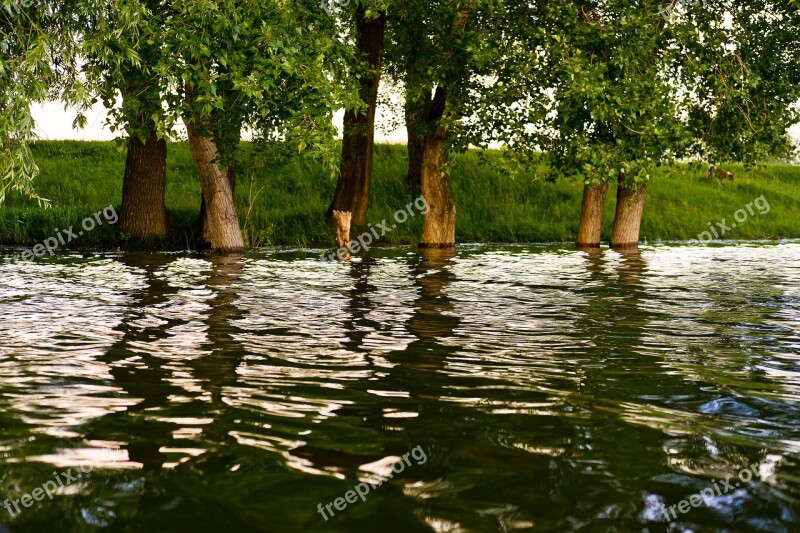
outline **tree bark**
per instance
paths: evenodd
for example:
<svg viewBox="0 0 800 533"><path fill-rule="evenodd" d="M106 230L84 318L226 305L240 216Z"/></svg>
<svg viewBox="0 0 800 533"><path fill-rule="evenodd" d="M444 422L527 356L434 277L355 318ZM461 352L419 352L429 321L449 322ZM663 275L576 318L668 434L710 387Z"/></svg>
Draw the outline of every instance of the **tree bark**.
<svg viewBox="0 0 800 533"><path fill-rule="evenodd" d="M168 224L165 206L166 172L167 145L165 139L158 139L154 129L144 142L135 136L129 139L123 182L122 205L120 220L120 229L137 240L149 237L166 237L168 230Z"/></svg>
<svg viewBox="0 0 800 533"><path fill-rule="evenodd" d="M327 214L330 218L334 211L346 211L352 213L352 224L365 224L369 201L373 167L374 133L378 94L380 83L386 19L386 14L382 11L376 19L366 19L366 8L359 4L356 15L357 37L356 45L359 53L366 61L371 72L360 76L360 97L367 106L366 110L346 110L343 123L343 149L340 174L333 200Z"/></svg>
<svg viewBox="0 0 800 533"><path fill-rule="evenodd" d="M203 235L206 221L206 216L205 195L201 192L201 200L200 213L197 221L193 227L192 231L197 235ZM237 169L234 162L227 167L227 176L230 186L232 195L235 203L236 193Z"/></svg>
<svg viewBox="0 0 800 533"><path fill-rule="evenodd" d="M415 112L407 107L406 112L406 118L408 161L407 186L413 197L417 197L421 190L422 161L424 145L424 135L419 130L423 120L419 112ZM426 99L430 99L429 95Z"/></svg>
<svg viewBox="0 0 800 533"><path fill-rule="evenodd" d="M332 212L332 219L336 228L336 248L335 257L342 261L349 261L351 257L350 246L350 242L351 212L337 211Z"/></svg>
<svg viewBox="0 0 800 533"><path fill-rule="evenodd" d="M218 150L215 142L203 134L196 124L188 123L187 127L189 142L193 160L198 174L203 192L203 198L205 210L205 220L203 226L203 239L212 250L225 253L235 253L244 251L244 242L239 223L238 216L228 173L223 173L217 164Z"/></svg>
<svg viewBox="0 0 800 533"><path fill-rule="evenodd" d="M582 208L577 239L576 246L580 248L599 248L601 241L603 217L605 202L609 186L608 182L601 184L592 186L586 185L584 189Z"/></svg>
<svg viewBox="0 0 800 533"><path fill-rule="evenodd" d="M435 136L425 139L422 151L421 186L422 194L430 207L428 211L424 216L422 240L420 246L424 248L450 248L455 246L456 206L449 185L449 175L445 172L444 167L448 160L449 155L443 138Z"/></svg>
<svg viewBox="0 0 800 533"><path fill-rule="evenodd" d="M646 184L641 184L630 187L620 180L617 191L617 205L611 241L612 248L623 249L638 248L640 228L646 197Z"/></svg>

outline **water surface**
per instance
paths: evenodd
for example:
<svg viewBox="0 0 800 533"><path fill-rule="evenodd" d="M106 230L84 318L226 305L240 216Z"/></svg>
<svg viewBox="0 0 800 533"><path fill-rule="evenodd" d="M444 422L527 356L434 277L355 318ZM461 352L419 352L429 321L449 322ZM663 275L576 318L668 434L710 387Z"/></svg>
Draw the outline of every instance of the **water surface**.
<svg viewBox="0 0 800 533"><path fill-rule="evenodd" d="M455 252L388 248L352 264L322 263L315 252L272 250L238 259L176 254L81 256L0 265L0 499L18 499L68 470L87 472L14 516L0 506L0 522L14 531L94 531L98 529L156 531L750 531L799 531L800 507L800 243L686 248L679 246L644 247L639 253L583 252L560 246L462 247ZM326 521L317 510L363 482L375 482L415 448L426 456ZM730 477L731 488L667 522L669 507ZM751 481L734 486L742 468L756 466Z"/></svg>

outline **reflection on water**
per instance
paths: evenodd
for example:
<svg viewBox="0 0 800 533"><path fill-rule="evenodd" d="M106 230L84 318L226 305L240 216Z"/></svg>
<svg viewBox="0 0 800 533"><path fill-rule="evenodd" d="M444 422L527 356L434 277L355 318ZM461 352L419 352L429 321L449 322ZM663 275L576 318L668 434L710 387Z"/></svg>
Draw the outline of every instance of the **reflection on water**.
<svg viewBox="0 0 800 533"><path fill-rule="evenodd" d="M794 531L800 522L800 244L703 248L655 247L636 252L577 251L555 247L464 247L457 251L388 249L349 264L326 263L299 252L276 251L231 258L137 254L89 258L69 257L30 264L0 265L0 498L18 499L53 477L53 471L91 465L93 472L13 518L0 506L0 521L15 531L98 529L307 531L392 528L407 531L577 530L665 530L663 505L671 506L750 465L760 464L753 480L677 517L672 529ZM428 462L408 469L325 523L316 505L332 501L360 482L388 475L393 462L418 445L426 450Z"/></svg>

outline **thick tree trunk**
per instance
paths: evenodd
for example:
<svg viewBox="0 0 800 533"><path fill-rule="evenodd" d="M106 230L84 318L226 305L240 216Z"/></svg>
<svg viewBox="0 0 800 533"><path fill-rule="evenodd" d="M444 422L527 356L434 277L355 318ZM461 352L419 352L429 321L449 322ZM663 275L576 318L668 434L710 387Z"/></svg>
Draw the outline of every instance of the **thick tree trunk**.
<svg viewBox="0 0 800 533"><path fill-rule="evenodd" d="M228 174L222 172L216 163L218 152L215 142L202 134L195 124L188 124L187 128L190 147L193 159L202 186L205 211L205 220L203 226L203 239L213 250L226 253L236 253L244 250L244 242L240 227L234 198Z"/></svg>
<svg viewBox="0 0 800 533"><path fill-rule="evenodd" d="M582 208L576 245L580 248L600 248L604 208L609 186L607 182L599 185L589 186L585 186L584 190Z"/></svg>
<svg viewBox="0 0 800 533"><path fill-rule="evenodd" d="M374 132L386 22L386 16L384 12L374 19L367 19L365 7L359 5L357 15L357 50L364 57L371 72L360 77L360 97L367 105L366 110L347 110L344 117L343 150L340 174L333 200L327 215L331 217L334 211L346 211L352 213L352 223L357 224L365 224L369 201L373 166Z"/></svg>
<svg viewBox="0 0 800 533"><path fill-rule="evenodd" d="M197 235L203 235L206 221L206 213L205 196L201 192L201 198L200 213L197 221L193 227L193 232ZM227 175L233 198L235 203L236 193L237 169L234 162L227 167Z"/></svg>
<svg viewBox="0 0 800 533"><path fill-rule="evenodd" d="M641 221L646 198L646 184L641 184L634 187L627 186L620 180L617 191L617 205L611 241L612 248L624 249L638 247Z"/></svg>
<svg viewBox="0 0 800 533"><path fill-rule="evenodd" d="M443 170L449 155L443 139L438 137L425 139L422 152L421 186L422 194L430 207L424 218L422 239L420 246L426 248L449 248L455 245L456 208L449 185L449 175Z"/></svg>
<svg viewBox="0 0 800 533"><path fill-rule="evenodd" d="M167 145L165 139L158 139L154 130L144 142L137 137L130 137L123 181L122 206L120 218L120 229L137 239L152 237L166 237L168 226L165 204Z"/></svg>

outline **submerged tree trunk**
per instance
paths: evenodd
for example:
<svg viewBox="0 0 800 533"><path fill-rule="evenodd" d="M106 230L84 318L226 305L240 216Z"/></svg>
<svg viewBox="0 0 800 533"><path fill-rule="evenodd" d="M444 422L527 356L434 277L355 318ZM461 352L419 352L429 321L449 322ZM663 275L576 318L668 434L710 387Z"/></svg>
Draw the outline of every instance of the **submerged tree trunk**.
<svg viewBox="0 0 800 533"><path fill-rule="evenodd" d="M429 206L429 210L424 216L422 240L420 246L426 248L449 248L455 246L456 208L449 185L449 177L444 168L448 160L449 155L443 139L438 137L425 139L422 150L421 181L422 194Z"/></svg>
<svg viewBox="0 0 800 533"><path fill-rule="evenodd" d="M352 214L350 212L334 210L332 214L332 219L336 228L336 250L335 257L342 261L347 261L351 259L350 242L350 231Z"/></svg>
<svg viewBox="0 0 800 533"><path fill-rule="evenodd" d="M144 142L136 136L130 137L123 181L122 206L120 218L120 229L137 239L152 237L166 237L168 226L165 203L167 145L165 139L158 139L155 131L152 132Z"/></svg>
<svg viewBox="0 0 800 533"><path fill-rule="evenodd" d="M603 218L605 202L609 186L608 182L602 184L590 186L586 185L584 189L582 208L576 245L580 248L600 248Z"/></svg>
<svg viewBox="0 0 800 533"><path fill-rule="evenodd" d="M617 191L617 206L611 240L611 246L618 249L633 248L638 247L641 221L646 198L646 184L641 184L630 187L620 180Z"/></svg>
<svg viewBox="0 0 800 533"><path fill-rule="evenodd" d="M240 252L244 250L244 242L240 227L233 193L228 173L223 173L217 164L218 150L215 142L210 138L205 136L195 124L187 124L189 143L195 167L199 176L203 193L203 203L205 210L202 238L215 251L230 253Z"/></svg>
<svg viewBox="0 0 800 533"><path fill-rule="evenodd" d="M371 72L360 77L360 97L367 105L366 110L347 110L344 117L343 148L340 174L333 200L328 212L329 217L336 211L352 212L352 223L357 224L365 224L369 201L373 166L374 132L378 93L381 75L383 47L386 23L386 15L382 11L377 18L367 20L365 7L359 5L357 13L357 50L364 57Z"/></svg>

